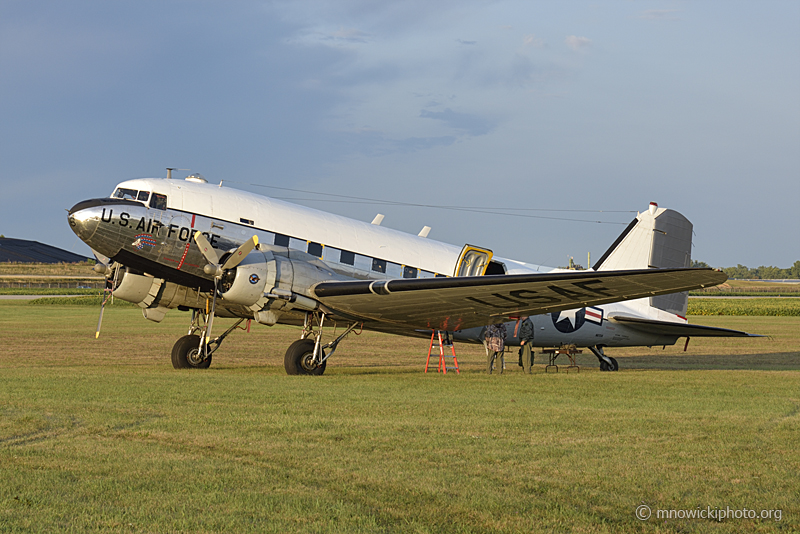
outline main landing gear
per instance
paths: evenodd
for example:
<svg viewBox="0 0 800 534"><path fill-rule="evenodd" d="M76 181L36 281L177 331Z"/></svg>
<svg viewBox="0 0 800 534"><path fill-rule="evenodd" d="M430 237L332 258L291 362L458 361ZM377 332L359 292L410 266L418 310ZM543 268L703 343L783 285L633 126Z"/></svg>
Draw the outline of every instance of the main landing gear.
<svg viewBox="0 0 800 534"><path fill-rule="evenodd" d="M306 312L301 338L290 345L285 355L284 366L288 375L322 375L326 368L328 359L335 351L339 343L357 327L360 323L351 323L346 330L332 341L322 345L321 340L326 314L322 312ZM191 325L188 334L178 339L172 350L171 359L174 369L206 369L210 367L213 352L217 350L225 338L246 319L240 319L218 337L210 339L210 328L213 315L193 308Z"/></svg>
<svg viewBox="0 0 800 534"><path fill-rule="evenodd" d="M188 334L178 339L172 350L171 359L174 369L208 369L211 363L213 352L217 350L225 338L245 320L241 318L221 335L213 339L208 340L208 336L211 320L211 315L192 309L192 322Z"/></svg>
<svg viewBox="0 0 800 534"><path fill-rule="evenodd" d="M341 341L355 329L358 323L353 323L340 335L334 340L324 345L321 345L322 330L326 315L324 312L306 312L302 334L300 339L291 344L285 354L284 365L287 375L322 375L326 368L327 360L335 351L339 342ZM327 349L331 350L326 354Z"/></svg>
<svg viewBox="0 0 800 534"><path fill-rule="evenodd" d="M600 371L617 371L619 367L616 359L612 357L605 356L603 352L603 347L598 345L588 347L591 352L597 357L600 363Z"/></svg>

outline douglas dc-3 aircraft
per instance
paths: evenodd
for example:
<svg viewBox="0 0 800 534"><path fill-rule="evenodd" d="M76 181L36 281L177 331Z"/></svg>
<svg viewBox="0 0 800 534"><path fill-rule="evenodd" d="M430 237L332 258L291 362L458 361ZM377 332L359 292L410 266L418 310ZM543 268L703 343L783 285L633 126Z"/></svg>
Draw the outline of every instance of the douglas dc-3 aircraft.
<svg viewBox="0 0 800 534"><path fill-rule="evenodd" d="M201 175L192 175L183 180L148 178L121 182L110 197L81 201L69 210L68 221L73 230L103 261L95 267L111 281L114 296L139 305L146 319L159 322L171 308L192 312L189 333L176 341L171 355L174 368L207 368L224 338L245 318L270 326L278 323L302 326L301 338L289 346L284 361L287 374L321 375L339 342L357 327L395 334L428 337L436 330L450 333L454 339L481 343L486 325L532 316L536 329L535 346L575 345L592 349L604 370L617 370L616 360L603 354L603 347L674 344L680 336L748 336L746 333L687 324L685 292L691 289L716 285L728 279L724 273L706 268L690 268L692 224L680 214L653 206L636 217L591 271L571 271L552 269L494 256L490 249L471 245L459 247L427 239L426 228L417 236L366 223L207 182ZM240 318L236 324L217 337L211 337L214 316ZM323 327L332 324L348 325L337 338L322 344Z"/></svg>

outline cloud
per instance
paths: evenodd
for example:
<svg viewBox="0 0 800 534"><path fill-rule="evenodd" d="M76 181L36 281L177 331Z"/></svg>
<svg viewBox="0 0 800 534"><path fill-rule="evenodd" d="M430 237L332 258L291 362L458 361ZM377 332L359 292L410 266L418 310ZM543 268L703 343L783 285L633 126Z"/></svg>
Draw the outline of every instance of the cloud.
<svg viewBox="0 0 800 534"><path fill-rule="evenodd" d="M565 42L567 46L576 51L578 51L587 48L591 45L591 40L585 37L580 37L572 35L566 38Z"/></svg>
<svg viewBox="0 0 800 534"><path fill-rule="evenodd" d="M421 137L414 136L398 139L388 137L384 132L367 128L363 128L349 132L342 131L337 134L337 142L340 149L345 152L352 153L360 153L370 157L380 157L385 155L399 153L404 154L452 145L459 139L455 136Z"/></svg>
<svg viewBox="0 0 800 534"><path fill-rule="evenodd" d="M370 39L371 35L368 33L352 28L344 29L346 28L340 28L339 30L330 34L329 38L335 40L356 43L365 43Z"/></svg>
<svg viewBox="0 0 800 534"><path fill-rule="evenodd" d="M287 43L311 45L322 44L331 47L345 47L348 45L353 45L364 44L372 41L372 35L366 32L352 28L346 28L342 27L338 30L334 31L312 31L299 34L295 37L287 39Z"/></svg>
<svg viewBox="0 0 800 534"><path fill-rule="evenodd" d="M466 45L476 45L477 43L477 41L466 41L461 39L457 39L456 41L461 44Z"/></svg>
<svg viewBox="0 0 800 534"><path fill-rule="evenodd" d="M420 111L420 117L443 121L448 126L452 128L465 131L469 135L474 136L478 136L487 134L493 130L495 125L483 118L470 114L455 112L448 108L443 111L439 112L424 110Z"/></svg>
<svg viewBox="0 0 800 534"><path fill-rule="evenodd" d="M531 46L537 48L545 48L545 43L543 39L539 38L532 34L529 35L526 35L523 39L523 44L526 46Z"/></svg>
<svg viewBox="0 0 800 534"><path fill-rule="evenodd" d="M396 149L400 152L408 153L420 150L424 150L442 146L449 146L456 142L456 137L452 136L443 136L439 137L428 137L424 138L416 137L411 137L395 142Z"/></svg>
<svg viewBox="0 0 800 534"><path fill-rule="evenodd" d="M639 14L636 18L647 20L661 20L670 21L679 20L679 17L673 15L679 11L677 10L666 10L650 9L652 10L647 10Z"/></svg>

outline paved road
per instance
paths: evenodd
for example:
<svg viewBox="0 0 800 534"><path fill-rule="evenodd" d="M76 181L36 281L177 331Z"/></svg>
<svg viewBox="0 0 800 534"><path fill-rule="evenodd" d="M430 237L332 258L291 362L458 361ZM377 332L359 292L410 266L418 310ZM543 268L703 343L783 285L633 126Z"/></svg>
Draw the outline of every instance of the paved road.
<svg viewBox="0 0 800 534"><path fill-rule="evenodd" d="M92 295L0 295L0 300L30 300L40 298L68 297L89 296Z"/></svg>
<svg viewBox="0 0 800 534"><path fill-rule="evenodd" d="M103 280L104 276L99 276L95 274L91 275L55 275L33 274L0 274L0 279L63 279L86 280Z"/></svg>

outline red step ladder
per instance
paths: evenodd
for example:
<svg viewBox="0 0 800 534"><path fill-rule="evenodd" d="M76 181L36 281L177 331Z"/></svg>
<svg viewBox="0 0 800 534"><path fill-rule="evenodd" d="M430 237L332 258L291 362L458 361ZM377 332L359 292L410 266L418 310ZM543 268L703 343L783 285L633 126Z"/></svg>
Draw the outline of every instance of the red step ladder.
<svg viewBox="0 0 800 534"><path fill-rule="evenodd" d="M452 343L447 335L447 342L444 341L442 331L432 331L432 334L427 357L425 373L427 373L430 367L431 354L432 354L434 346L434 341L438 339L439 358L437 372L446 374L448 370L455 370L457 374L460 374L458 363L453 342ZM446 358L453 358L453 366L447 366ZM451 355L445 354L444 347L449 346L451 350Z"/></svg>

